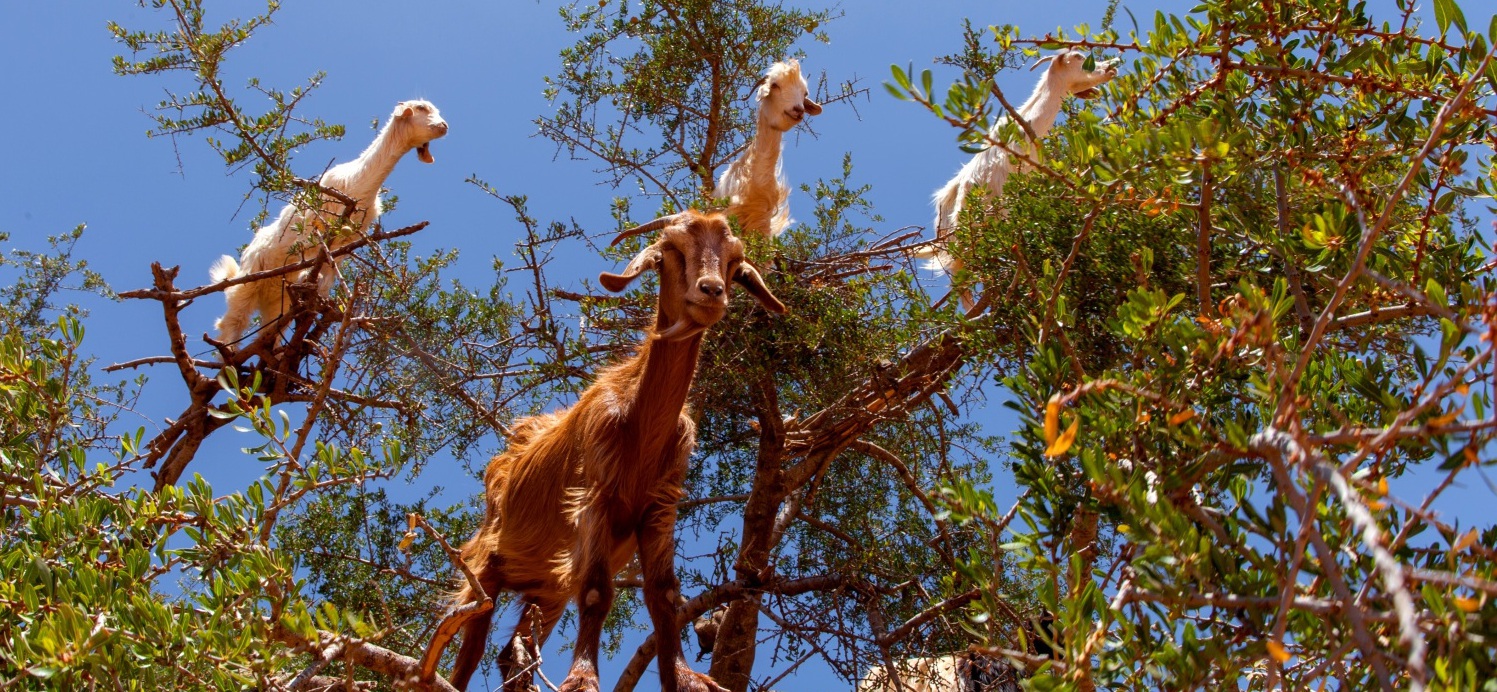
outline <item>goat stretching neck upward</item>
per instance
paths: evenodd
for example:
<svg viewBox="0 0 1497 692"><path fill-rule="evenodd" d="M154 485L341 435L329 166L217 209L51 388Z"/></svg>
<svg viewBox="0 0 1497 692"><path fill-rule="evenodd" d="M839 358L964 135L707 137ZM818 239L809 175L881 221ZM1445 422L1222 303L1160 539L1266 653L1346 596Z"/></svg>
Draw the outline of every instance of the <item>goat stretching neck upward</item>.
<svg viewBox="0 0 1497 692"><path fill-rule="evenodd" d="M720 176L715 195L730 200L726 213L736 219L743 231L767 236L780 234L790 223L788 198L790 190L782 174L781 152L783 135L802 121L806 115L820 115L822 106L809 98L809 90L797 60L793 60L773 64L757 85L755 95L759 102L756 135L744 151Z"/></svg>
<svg viewBox="0 0 1497 692"><path fill-rule="evenodd" d="M964 266L961 260L950 254L948 245L967 194L975 185L984 184L988 195L998 196L1014 166L1009 153L999 146L990 146L972 157L953 178L934 194L935 216L935 244L917 255L929 261L928 268L953 274ZM1034 67L1049 61L1050 65L1030 96L1016 111L1037 138L1043 139L1052 128L1065 98L1071 95L1090 99L1097 94L1096 89L1116 76L1116 61L1100 63L1095 71L1084 70L1087 54L1073 50L1042 58ZM988 131L989 139L997 141L1010 118L1003 116ZM1031 142L1014 149L1026 153L1033 151L1037 143ZM972 304L970 294L962 293L963 307L970 308Z"/></svg>
<svg viewBox="0 0 1497 692"><path fill-rule="evenodd" d="M295 203L286 205L273 222L260 228L237 262L229 255L222 256L209 271L214 283L299 262L314 256L320 247L316 231L329 230L346 210L350 227L336 230L325 239L329 250L335 250L357 239L380 215L379 189L403 155L414 148L423 163L433 163L429 142L446 134L448 126L432 103L418 100L398 103L393 114L368 148L356 159L330 168L318 179L321 186L338 191L355 201L355 209L345 210L342 202L325 198L320 206L309 209ZM290 307L285 288L306 278L306 271L293 275L283 275L232 286L225 290L228 307L225 315L216 322L220 341L227 343L239 341L255 311L259 313L262 326L269 327ZM333 284L333 271L323 268L319 276L318 294L327 297Z"/></svg>
<svg viewBox="0 0 1497 692"><path fill-rule="evenodd" d="M597 659L601 630L614 598L612 579L638 549L645 603L655 628L662 690L719 691L712 679L691 670L682 655L677 617L673 535L677 506L695 438L695 426L685 407L704 332L726 314L731 282L740 284L768 311L786 312L745 258L741 241L731 233L725 217L687 211L620 234L618 239L664 227L658 239L634 257L622 274L603 273L599 280L609 291L620 292L645 270L657 270L660 284L655 326L634 357L603 371L567 410L517 421L507 450L490 461L485 474L486 515L478 531L462 548L463 559L489 597L502 590L519 591L523 607L520 622L499 660L507 690L530 689L531 673L514 669L521 637L537 632L537 647L553 628L569 600L576 597L580 613L573 663L561 691L598 690ZM484 652L492 610L466 621L451 681L464 689ZM456 628L440 626L426 656L433 664ZM454 598L455 607L479 601L481 596L465 585Z"/></svg>

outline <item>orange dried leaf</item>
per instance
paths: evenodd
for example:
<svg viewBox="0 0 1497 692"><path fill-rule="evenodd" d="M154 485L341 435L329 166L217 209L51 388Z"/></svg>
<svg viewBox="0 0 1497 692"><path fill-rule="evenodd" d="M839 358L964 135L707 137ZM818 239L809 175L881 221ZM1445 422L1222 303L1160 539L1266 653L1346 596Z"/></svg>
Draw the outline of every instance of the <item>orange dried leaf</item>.
<svg viewBox="0 0 1497 692"><path fill-rule="evenodd" d="M1469 390L1469 386L1466 382L1462 381L1455 386L1455 390L1458 394L1463 395L1468 394Z"/></svg>
<svg viewBox="0 0 1497 692"><path fill-rule="evenodd" d="M1151 419L1151 414L1147 411L1140 411L1136 418L1136 423L1141 424L1148 423Z"/></svg>
<svg viewBox="0 0 1497 692"><path fill-rule="evenodd" d="M1428 425L1431 427L1443 427L1455 421L1461 413L1462 409L1457 409L1449 413L1429 419Z"/></svg>
<svg viewBox="0 0 1497 692"><path fill-rule="evenodd" d="M1387 503L1382 501L1374 500L1367 502L1368 509L1372 511L1381 511L1387 507Z"/></svg>
<svg viewBox="0 0 1497 692"><path fill-rule="evenodd" d="M1386 477L1383 477L1378 479L1377 488L1377 497L1383 497L1387 495L1389 490L1388 483Z"/></svg>
<svg viewBox="0 0 1497 692"><path fill-rule="evenodd" d="M1059 431L1059 417L1060 405L1059 396L1058 394L1051 397L1046 406L1044 424L1044 429L1045 441L1047 446L1053 446Z"/></svg>
<svg viewBox="0 0 1497 692"><path fill-rule="evenodd" d="M1458 553L1467 549L1476 543L1478 536L1476 529L1473 528L1465 534L1459 537L1452 545L1452 551Z"/></svg>
<svg viewBox="0 0 1497 692"><path fill-rule="evenodd" d="M1276 641L1271 640L1266 642L1267 648L1270 655L1275 661L1281 664L1289 661L1290 655L1283 645Z"/></svg>
<svg viewBox="0 0 1497 692"><path fill-rule="evenodd" d="M1452 599L1456 607L1465 612L1469 613L1474 612L1479 609L1480 605L1479 600L1472 598L1457 596Z"/></svg>
<svg viewBox="0 0 1497 692"><path fill-rule="evenodd" d="M1192 419L1195 415L1195 411L1192 409L1187 409L1174 414L1168 419L1171 426L1176 426Z"/></svg>
<svg viewBox="0 0 1497 692"><path fill-rule="evenodd" d="M1079 428L1079 417L1071 423L1064 433L1060 434L1046 450L1045 455L1051 458L1059 457L1067 452L1073 444Z"/></svg>
<svg viewBox="0 0 1497 692"><path fill-rule="evenodd" d="M1479 459L1478 455L1474 448L1468 446L1463 449L1463 455L1467 462L1472 465L1478 463Z"/></svg>

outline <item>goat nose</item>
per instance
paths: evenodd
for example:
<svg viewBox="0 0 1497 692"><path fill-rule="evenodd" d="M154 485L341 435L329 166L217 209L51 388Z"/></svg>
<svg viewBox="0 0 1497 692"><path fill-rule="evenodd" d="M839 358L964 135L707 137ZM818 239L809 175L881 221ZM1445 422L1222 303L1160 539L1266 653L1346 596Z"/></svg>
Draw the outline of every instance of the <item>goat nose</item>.
<svg viewBox="0 0 1497 692"><path fill-rule="evenodd" d="M721 296L724 291L724 284L721 279L709 278L703 278L698 281L697 286L698 290L709 297L715 298Z"/></svg>

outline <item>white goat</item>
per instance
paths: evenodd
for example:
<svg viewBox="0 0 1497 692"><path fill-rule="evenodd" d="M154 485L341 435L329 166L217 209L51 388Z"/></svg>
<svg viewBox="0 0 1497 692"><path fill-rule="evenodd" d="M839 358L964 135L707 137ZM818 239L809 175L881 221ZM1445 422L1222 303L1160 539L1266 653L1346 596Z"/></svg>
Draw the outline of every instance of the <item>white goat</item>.
<svg viewBox="0 0 1497 692"><path fill-rule="evenodd" d="M998 196L1014 167L1008 152L997 146L991 146L972 157L953 178L935 193L935 244L916 255L928 260L927 269L954 274L963 267L962 261L950 254L948 246L964 202L972 186L985 184L988 195ZM1049 67L1031 95L1017 110L1037 139L1043 139L1053 126L1064 99L1070 95L1092 99L1096 94L1096 88L1112 79L1117 73L1116 60L1100 63L1094 71L1084 70L1087 54L1074 49L1039 59L1031 69L1050 61ZM1006 116L999 119L989 131L988 137L996 141L1010 119ZM1028 154L1035 150L1036 142L1027 142L1015 150ZM972 302L970 295L964 292L961 296L963 306L970 309Z"/></svg>
<svg viewBox="0 0 1497 692"><path fill-rule="evenodd" d="M856 685L855 692L1017 692L1020 688L1017 675L1012 667L999 660L969 653L959 653L933 657L908 659L898 664L898 680L882 666L874 666Z"/></svg>
<svg viewBox="0 0 1497 692"><path fill-rule="evenodd" d="M744 151L720 176L714 195L731 200L725 214L735 218L743 232L767 236L780 234L790 223L788 199L790 191L781 171L781 148L783 135L801 122L806 114L819 115L823 107L809 98L809 90L797 60L791 59L771 66L757 85L754 96L759 102L756 135Z"/></svg>
<svg viewBox="0 0 1497 692"><path fill-rule="evenodd" d="M403 155L414 148L421 162L433 163L429 142L446 134L448 127L435 106L423 99L399 103L373 142L357 159L332 167L321 176L318 183L352 198L357 203L349 218L349 225L323 236L344 210L343 202L325 198L319 207L309 208L292 202L282 209L275 221L260 228L237 262L229 255L222 256L209 271L214 283L299 262L316 255L321 238L332 251L358 238L380 215L379 189ZM306 279L306 272L295 272L226 288L227 312L216 323L220 341L230 344L239 340L257 310L263 328L276 322L290 305L285 287ZM333 270L324 266L319 276L318 295L327 296L333 284Z"/></svg>

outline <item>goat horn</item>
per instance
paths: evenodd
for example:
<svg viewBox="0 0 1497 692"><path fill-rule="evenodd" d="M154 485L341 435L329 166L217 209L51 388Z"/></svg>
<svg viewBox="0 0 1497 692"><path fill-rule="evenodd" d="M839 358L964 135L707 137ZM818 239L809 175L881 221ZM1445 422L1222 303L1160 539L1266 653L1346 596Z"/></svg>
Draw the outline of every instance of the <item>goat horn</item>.
<svg viewBox="0 0 1497 692"><path fill-rule="evenodd" d="M1056 58L1056 55L1052 54L1053 55L1047 55L1040 58L1034 63L1031 65L1030 70L1032 71L1036 69L1041 65Z"/></svg>
<svg viewBox="0 0 1497 692"><path fill-rule="evenodd" d="M661 217L642 225L625 230L618 234L610 244L610 248L626 238L650 232L667 226L674 222L679 216L679 213L665 217Z"/></svg>

